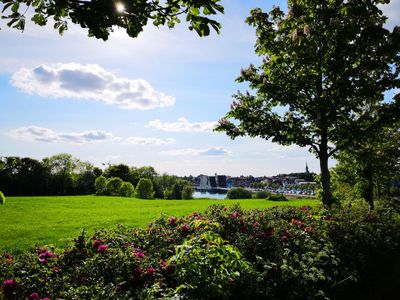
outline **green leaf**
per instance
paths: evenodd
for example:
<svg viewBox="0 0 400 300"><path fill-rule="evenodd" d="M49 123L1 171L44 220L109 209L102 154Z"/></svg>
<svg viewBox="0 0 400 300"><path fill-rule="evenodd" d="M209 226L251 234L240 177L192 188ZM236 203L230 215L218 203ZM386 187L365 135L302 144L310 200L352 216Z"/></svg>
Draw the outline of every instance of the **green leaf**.
<svg viewBox="0 0 400 300"><path fill-rule="evenodd" d="M20 5L19 2L14 2L11 9L13 11L11 12L17 13Z"/></svg>

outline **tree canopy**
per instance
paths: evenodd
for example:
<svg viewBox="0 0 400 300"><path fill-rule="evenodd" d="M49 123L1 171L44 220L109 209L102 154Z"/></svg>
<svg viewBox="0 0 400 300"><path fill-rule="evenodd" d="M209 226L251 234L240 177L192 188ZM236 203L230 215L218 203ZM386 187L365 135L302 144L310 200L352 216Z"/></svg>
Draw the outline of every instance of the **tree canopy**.
<svg viewBox="0 0 400 300"><path fill-rule="evenodd" d="M238 82L247 82L254 92L236 93L229 112L219 122L217 130L224 131L232 138L245 135L264 138L283 145L297 144L302 147L308 147L320 161L323 204L328 207L332 204L328 159L337 152L348 148L354 141L362 139L369 131L394 122L399 116L400 97L395 97L392 101L384 102L384 92L400 87L400 28L396 27L391 31L382 27L387 19L377 5L390 2L385 0L373 0L369 1L357 0L288 0L289 9L287 13L275 6L268 14L259 9L252 10L247 22L256 29L257 40L255 48L257 54L262 57L262 64L258 67L252 65L242 70Z"/></svg>
<svg viewBox="0 0 400 300"><path fill-rule="evenodd" d="M209 35L211 26L218 33L221 25L209 17L224 12L224 8L219 4L220 0L167 0L163 1L155 0L35 0L0 0L4 4L1 15L2 19L7 19L7 25L20 30L24 30L27 17L37 25L44 26L52 19L54 28L61 34L67 29L70 22L79 25L83 28L88 29L88 35L100 39L107 40L114 27L124 28L130 37L136 37L151 20L154 26L167 26L171 28L181 21L182 15L189 24L189 29L194 30L201 36Z"/></svg>

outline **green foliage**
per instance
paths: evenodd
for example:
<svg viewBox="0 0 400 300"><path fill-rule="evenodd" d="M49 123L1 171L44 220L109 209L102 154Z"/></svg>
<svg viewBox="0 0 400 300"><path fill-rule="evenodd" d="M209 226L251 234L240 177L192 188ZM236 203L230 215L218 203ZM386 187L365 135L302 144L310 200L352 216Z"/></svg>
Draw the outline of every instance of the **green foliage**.
<svg viewBox="0 0 400 300"><path fill-rule="evenodd" d="M182 190L182 199L188 200L193 199L193 194L194 190L192 186L189 184L190 185L185 185Z"/></svg>
<svg viewBox="0 0 400 300"><path fill-rule="evenodd" d="M135 195L137 198L144 199L153 199L154 197L153 184L151 180L146 178L141 178L139 181L137 187L136 185Z"/></svg>
<svg viewBox="0 0 400 300"><path fill-rule="evenodd" d="M134 194L135 190L133 185L129 182L123 182L121 185L119 192L120 196L125 197L134 197Z"/></svg>
<svg viewBox="0 0 400 300"><path fill-rule="evenodd" d="M248 190L243 188L231 188L228 192L226 197L228 198L226 199L250 199L252 198L252 194L251 191Z"/></svg>
<svg viewBox="0 0 400 300"><path fill-rule="evenodd" d="M368 299L368 295L379 288L379 279L395 282L399 264L400 221L397 214L389 208L379 209L372 213L361 207L354 207L350 210L336 209L329 211L307 207L275 207L264 210L243 210L240 206L226 207L216 204L202 213L194 213L182 218L171 217L158 219L145 228L133 228L118 226L112 229L96 231L89 239L83 232L71 246L63 249L41 248L16 256L6 254L0 257L0 298L5 299L26 299L33 293L38 293L40 298L47 297L54 299L267 299ZM380 295L386 299L398 287L389 283Z"/></svg>
<svg viewBox="0 0 400 300"><path fill-rule="evenodd" d="M175 294L184 294L186 298L195 299L202 299L206 294L209 299L231 299L233 296L229 286L236 281L238 281L243 274L249 273L251 266L244 258L239 250L225 241L216 233L209 231L183 242L182 245L177 246L176 254L167 261L176 269L175 275L178 282L178 286L175 290Z"/></svg>
<svg viewBox="0 0 400 300"><path fill-rule="evenodd" d="M95 188L97 196L98 195L105 195L107 190L107 180L104 176L100 176L98 177L97 177L94 184L95 184Z"/></svg>
<svg viewBox="0 0 400 300"><path fill-rule="evenodd" d="M193 190L190 182L189 182L185 180L179 179L175 181L171 188L172 195L171 193L170 197L173 199L191 199L192 197ZM186 193L187 194L183 195L183 191L186 187Z"/></svg>
<svg viewBox="0 0 400 300"><path fill-rule="evenodd" d="M270 194L266 199L270 201L288 201L288 199L282 194Z"/></svg>
<svg viewBox="0 0 400 300"><path fill-rule="evenodd" d="M395 96L393 101L384 102L384 93L398 87L400 82L399 73L400 29L396 26L391 32L384 27L385 19L378 5L387 1L374 0L368 1L332 1L304 0L289 0L287 13L275 6L268 14L259 9L252 10L247 22L255 28L257 39L254 51L262 58L262 64L258 67L253 65L241 70L241 75L236 81L246 83L252 91L234 95L234 101L229 112L219 122L218 131L223 131L232 138L240 136L260 137L284 145L296 144L301 147L307 147L320 161L321 170L322 198L325 206L330 207L333 200L330 185L328 161L336 152L348 149L355 142L362 140L373 130L392 123L399 118L400 95ZM283 114L275 108L287 108Z"/></svg>
<svg viewBox="0 0 400 300"><path fill-rule="evenodd" d="M106 193L107 195L116 196L120 195L120 189L123 182L120 178L116 177L114 177L108 179L106 185Z"/></svg>
<svg viewBox="0 0 400 300"><path fill-rule="evenodd" d="M5 204L5 201L6 199L3 193L0 191L0 204L3 205Z"/></svg>
<svg viewBox="0 0 400 300"><path fill-rule="evenodd" d="M253 198L259 199L268 198L270 195L270 193L266 191L257 191L253 194Z"/></svg>
<svg viewBox="0 0 400 300"><path fill-rule="evenodd" d="M37 25L44 26L52 19L54 20L54 28L61 34L68 29L68 22L80 25L83 28L88 28L88 36L107 40L114 27L124 28L130 37L136 37L151 20L154 26L166 25L171 28L181 21L180 15L184 15L186 20L189 24L189 29L194 30L201 36L205 36L209 35L211 26L218 33L221 25L216 21L209 18L209 16L224 12L223 6L219 5L220 0L193 1L187 0L169 0L160 2L158 1L139 0L120 2L109 1L105 4L103 0L83 1L60 1L40 0L36 1L26 0L1 0L4 4L1 17L8 20L7 26L15 28L23 31L25 27L25 16L28 12L32 14L31 21ZM117 7L119 3L125 5L120 12Z"/></svg>

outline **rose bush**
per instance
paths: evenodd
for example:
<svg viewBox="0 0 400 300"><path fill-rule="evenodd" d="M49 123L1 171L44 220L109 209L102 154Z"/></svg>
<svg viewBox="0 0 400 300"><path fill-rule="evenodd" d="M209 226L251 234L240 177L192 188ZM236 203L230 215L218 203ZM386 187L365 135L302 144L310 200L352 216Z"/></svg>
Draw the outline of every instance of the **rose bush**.
<svg viewBox="0 0 400 300"><path fill-rule="evenodd" d="M183 218L169 217L160 218L144 229L119 226L112 229L98 231L89 238L83 232L72 245L64 249L37 249L17 257L5 253L0 260L0 299L172 299L338 299L364 297L380 282L377 277L388 274L397 268L394 262L399 262L399 214L386 207L371 213L364 209L338 210L327 211L319 208L275 207L271 209L246 211L239 207L212 206L203 213L195 212Z"/></svg>

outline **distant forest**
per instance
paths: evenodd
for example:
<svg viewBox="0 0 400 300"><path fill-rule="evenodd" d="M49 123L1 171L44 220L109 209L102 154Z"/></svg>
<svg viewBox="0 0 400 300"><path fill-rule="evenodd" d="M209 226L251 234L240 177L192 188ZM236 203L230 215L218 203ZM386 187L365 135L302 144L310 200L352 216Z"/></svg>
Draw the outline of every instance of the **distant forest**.
<svg viewBox="0 0 400 300"><path fill-rule="evenodd" d="M66 153L62 153L40 160L38 160L27 157L0 157L0 190L7 196L73 195L79 195L92 194L96 193L94 181L101 175L107 178L119 177L126 182L130 182L135 188L141 178L146 178L151 180L153 184L154 193L155 198L165 198L167 189L170 197L174 197L174 199L179 199L179 193L187 182L182 178L175 176L165 174L159 175L151 166L139 167L131 167L124 164L109 165L104 171L90 163L82 161Z"/></svg>

